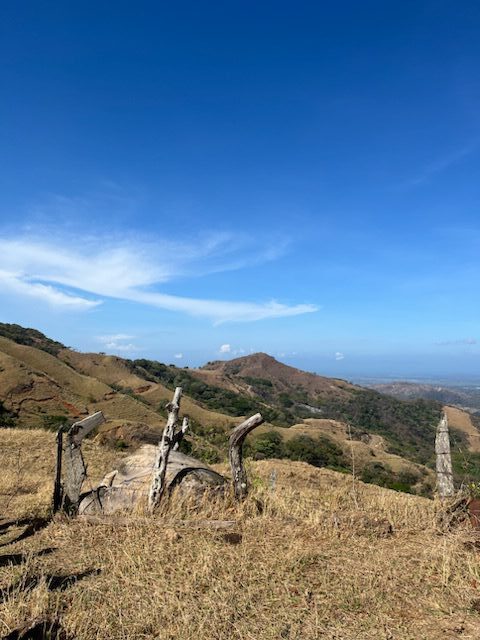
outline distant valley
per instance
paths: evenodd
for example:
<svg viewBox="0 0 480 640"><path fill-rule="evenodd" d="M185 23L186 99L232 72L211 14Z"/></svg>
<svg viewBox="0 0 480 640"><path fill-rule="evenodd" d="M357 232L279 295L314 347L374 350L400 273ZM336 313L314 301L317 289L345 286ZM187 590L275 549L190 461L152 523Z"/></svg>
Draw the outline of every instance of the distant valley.
<svg viewBox="0 0 480 640"><path fill-rule="evenodd" d="M480 383L451 383L431 381L426 382L416 381L406 381L370 382L366 381L365 386L400 399L407 400L416 399L420 398L437 401L443 404L451 404L459 407L474 414L477 413L480 415Z"/></svg>

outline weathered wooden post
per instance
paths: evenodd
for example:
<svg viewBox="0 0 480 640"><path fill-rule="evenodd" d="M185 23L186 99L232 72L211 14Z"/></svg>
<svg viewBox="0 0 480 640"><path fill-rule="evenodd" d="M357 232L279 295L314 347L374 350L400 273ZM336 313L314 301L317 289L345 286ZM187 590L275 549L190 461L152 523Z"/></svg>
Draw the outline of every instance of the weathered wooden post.
<svg viewBox="0 0 480 640"><path fill-rule="evenodd" d="M63 499L62 472L63 437L63 435L69 427L66 423L59 428L56 437L57 448L56 455L56 467L52 505L53 513L56 513L61 507Z"/></svg>
<svg viewBox="0 0 480 640"><path fill-rule="evenodd" d="M435 444L436 462L437 488L439 496L442 500L446 498L454 495L453 473L452 468L451 454L448 421L447 415L444 411L437 427Z"/></svg>
<svg viewBox="0 0 480 640"><path fill-rule="evenodd" d="M81 443L85 436L89 434L96 427L105 422L105 419L101 411L73 424L67 432L66 443L64 450L65 464L65 473L62 505L64 510L73 513L77 512L82 485L86 477L86 469L82 454Z"/></svg>
<svg viewBox="0 0 480 640"><path fill-rule="evenodd" d="M168 417L158 448L153 470L152 482L150 488L148 499L148 504L149 510L152 514L160 502L165 490L165 477L170 450L175 445L175 429L177 424L182 392L182 387L177 387L174 394L173 401L167 405Z"/></svg>
<svg viewBox="0 0 480 640"><path fill-rule="evenodd" d="M179 432L175 434L174 441L173 450L176 451L179 449L180 442L181 442L185 434L189 427L189 417L185 415L182 422L182 426Z"/></svg>
<svg viewBox="0 0 480 640"><path fill-rule="evenodd" d="M264 422L262 416L258 413L243 422L232 431L229 442L229 458L234 486L235 497L239 500L243 500L246 496L248 491L247 475L243 464L242 453L242 447L246 436L255 428Z"/></svg>

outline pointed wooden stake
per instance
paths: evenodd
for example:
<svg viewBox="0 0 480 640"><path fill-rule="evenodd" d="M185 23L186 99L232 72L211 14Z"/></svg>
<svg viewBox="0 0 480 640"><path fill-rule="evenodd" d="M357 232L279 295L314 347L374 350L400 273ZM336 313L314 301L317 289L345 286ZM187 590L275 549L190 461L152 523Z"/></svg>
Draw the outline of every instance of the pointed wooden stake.
<svg viewBox="0 0 480 640"><path fill-rule="evenodd" d="M437 428L435 444L437 483L438 496L442 499L450 497L454 494L453 474L452 467L448 421L447 415L444 411Z"/></svg>

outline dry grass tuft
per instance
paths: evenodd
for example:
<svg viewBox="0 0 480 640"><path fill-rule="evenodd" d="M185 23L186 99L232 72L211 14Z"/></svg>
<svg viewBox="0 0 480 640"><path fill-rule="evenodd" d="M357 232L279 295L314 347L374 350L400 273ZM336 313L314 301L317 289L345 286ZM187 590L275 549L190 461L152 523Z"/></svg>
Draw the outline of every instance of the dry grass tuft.
<svg viewBox="0 0 480 640"><path fill-rule="evenodd" d="M83 640L103 639L258 640L289 639L294 640L439 639L480 637L480 564L471 531L465 528L442 536L436 530L433 502L359 483L354 497L350 477L299 463L283 461L262 461L249 465L254 488L246 502L238 506L230 496L205 501L199 506L174 497L156 518L124 517L121 521L97 525L78 520L59 519L23 541L7 545L18 530L0 530L1 554L24 554L17 563L0 567L0 636L31 621L40 619L59 620L67 637ZM25 492L11 500L8 514L1 503L2 515L16 517L47 512L51 489L53 436L44 432L2 432L0 463L5 471L1 486L2 501L15 483L18 452L34 476L20 476ZM112 454L90 442L86 453L92 473L98 477L113 464ZM193 526L205 520L236 521L229 529ZM277 477L275 491L270 488L269 477L274 467ZM28 482L36 484L27 494Z"/></svg>

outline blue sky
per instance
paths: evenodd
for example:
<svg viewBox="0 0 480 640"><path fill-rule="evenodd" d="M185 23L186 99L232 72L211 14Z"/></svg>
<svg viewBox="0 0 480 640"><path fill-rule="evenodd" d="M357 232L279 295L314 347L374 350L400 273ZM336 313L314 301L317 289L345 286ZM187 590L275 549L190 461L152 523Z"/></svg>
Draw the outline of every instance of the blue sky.
<svg viewBox="0 0 480 640"><path fill-rule="evenodd" d="M33 326L76 348L194 365L264 350L291 364L330 375L473 375L480 370L479 294L480 202L480 5L474 1L365 2L178 2L1 3L0 12L0 84L0 320Z"/></svg>

